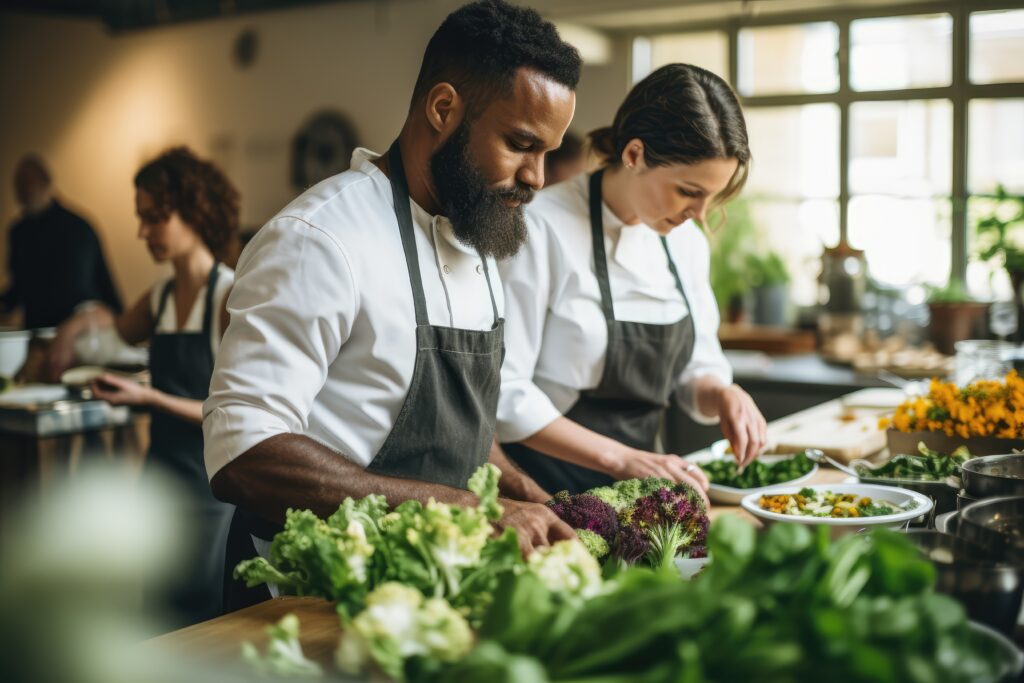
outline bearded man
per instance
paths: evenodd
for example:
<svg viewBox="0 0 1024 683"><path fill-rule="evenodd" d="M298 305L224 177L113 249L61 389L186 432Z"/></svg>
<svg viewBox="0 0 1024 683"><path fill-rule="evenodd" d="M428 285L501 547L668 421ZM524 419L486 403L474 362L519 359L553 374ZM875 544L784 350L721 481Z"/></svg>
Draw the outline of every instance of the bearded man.
<svg viewBox="0 0 1024 683"><path fill-rule="evenodd" d="M574 534L541 503L548 495L506 460L493 441L503 348L503 300L495 260L514 255L526 237L522 207L543 184L544 154L558 147L573 115L580 55L533 11L496 0L482 0L462 7L447 17L428 44L404 127L386 155L356 150L350 170L321 182L294 200L257 233L240 258L228 308L231 320L220 345L204 415L205 459L214 494L238 507L228 541L226 569L257 551L265 555L287 508L307 508L326 518L346 496L384 495L391 506L412 498L475 506L475 496L465 489L469 475L488 459L501 469L504 515L497 526L516 528L524 552ZM247 589L228 581L226 605L231 610L267 597L265 588Z"/></svg>

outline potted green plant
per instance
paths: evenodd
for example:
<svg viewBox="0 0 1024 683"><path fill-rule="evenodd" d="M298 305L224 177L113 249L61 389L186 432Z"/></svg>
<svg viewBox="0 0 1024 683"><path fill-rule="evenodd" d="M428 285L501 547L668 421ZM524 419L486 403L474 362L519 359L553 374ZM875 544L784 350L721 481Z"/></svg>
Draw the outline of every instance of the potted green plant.
<svg viewBox="0 0 1024 683"><path fill-rule="evenodd" d="M748 205L743 199L735 199L728 204L724 220L708 232L711 245L710 280L723 320L736 323L751 309L755 323L769 325L783 325L785 321L789 273L780 255L766 247L764 238L756 227Z"/></svg>
<svg viewBox="0 0 1024 683"><path fill-rule="evenodd" d="M958 278L952 278L947 286L941 288L929 287L928 302L930 314L929 337L938 350L947 354L954 354L954 343L965 339L976 338L984 334L984 329L988 307L988 303L975 301L970 297L962 280Z"/></svg>
<svg viewBox="0 0 1024 683"><path fill-rule="evenodd" d="M985 201L980 202L981 207L975 223L976 244L978 257L984 261L994 260L1006 270L1012 286L1015 308L1018 313L1018 327L1015 341L1021 341L1024 318L1021 314L1021 296L1024 285L1024 196L1012 195L1001 184L996 187L996 194Z"/></svg>
<svg viewBox="0 0 1024 683"><path fill-rule="evenodd" d="M773 250L763 254L753 252L747 256L747 278L752 287L753 303L753 320L755 324L774 326L783 326L786 321L788 283L791 275L780 255Z"/></svg>
<svg viewBox="0 0 1024 683"><path fill-rule="evenodd" d="M748 206L742 199L735 199L728 204L724 220L707 232L711 244L710 263L710 281L723 320L734 323L739 321L744 311L744 298L751 289L747 267L747 258L758 239L757 231L751 218Z"/></svg>

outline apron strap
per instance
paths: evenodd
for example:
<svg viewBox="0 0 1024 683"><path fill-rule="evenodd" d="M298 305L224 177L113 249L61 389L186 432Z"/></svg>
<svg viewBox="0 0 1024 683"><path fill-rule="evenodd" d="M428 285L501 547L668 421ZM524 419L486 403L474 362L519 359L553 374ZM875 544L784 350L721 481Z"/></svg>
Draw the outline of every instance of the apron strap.
<svg viewBox="0 0 1024 683"><path fill-rule="evenodd" d="M494 324L497 325L500 319L495 300L491 280L489 274L489 270L486 258L478 253L479 257L480 256L487 285L494 318Z"/></svg>
<svg viewBox="0 0 1024 683"><path fill-rule="evenodd" d="M161 294L157 311L153 323L150 336L155 335L161 318L165 310L168 299L174 285L174 281L173 277L166 282Z"/></svg>
<svg viewBox="0 0 1024 683"><path fill-rule="evenodd" d="M215 260L207 280L202 327L204 335L209 336L211 332L212 312L214 296L214 292L219 275L218 270L219 261ZM151 336L155 334L158 327L174 284L173 276L163 288L151 332Z"/></svg>
<svg viewBox="0 0 1024 683"><path fill-rule="evenodd" d="M394 211L397 219L413 295L417 327L429 325L425 297L423 289L410 205L410 198L398 141L397 139L391 146L388 152L389 173L394 203Z"/></svg>
<svg viewBox="0 0 1024 683"><path fill-rule="evenodd" d="M603 168L592 174L589 181L589 202L595 273L600 289L602 310L607 321L611 322L615 320L613 302L611 294L604 240L602 206L601 181L603 174Z"/></svg>
<svg viewBox="0 0 1024 683"><path fill-rule="evenodd" d="M660 239L666 255L668 262L669 269L674 279L676 286L682 297L691 318L693 317L693 312L690 306L687 295L684 289L675 264L670 252L666 237L662 235Z"/></svg>
<svg viewBox="0 0 1024 683"><path fill-rule="evenodd" d="M208 277L207 285L206 289L204 314L202 326L202 331L205 337L209 337L213 331L211 325L213 313L214 292L218 278L218 267L219 263L216 259Z"/></svg>

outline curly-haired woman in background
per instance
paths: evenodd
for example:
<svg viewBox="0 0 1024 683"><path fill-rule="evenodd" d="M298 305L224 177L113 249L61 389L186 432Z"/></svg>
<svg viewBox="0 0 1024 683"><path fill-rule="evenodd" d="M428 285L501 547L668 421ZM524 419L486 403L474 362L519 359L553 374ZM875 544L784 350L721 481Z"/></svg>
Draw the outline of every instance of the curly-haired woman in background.
<svg viewBox="0 0 1024 683"><path fill-rule="evenodd" d="M169 591L152 596L151 609L162 611L168 626L178 627L217 616L221 612L224 547L233 507L217 501L211 493L203 458L202 403L207 396L217 347L228 320L225 304L234 273L215 257L238 230L239 193L216 166L198 158L184 146L169 150L140 169L134 178L139 234L156 263L171 263L174 275L157 283L128 310L115 318L108 309L98 307L81 312L59 327L50 368L58 371L75 337L90 327L110 327L128 344L150 343L150 388L111 373L99 376L91 385L94 395L113 404L148 408L152 413L146 471L167 473L188 491L190 524L185 577Z"/></svg>

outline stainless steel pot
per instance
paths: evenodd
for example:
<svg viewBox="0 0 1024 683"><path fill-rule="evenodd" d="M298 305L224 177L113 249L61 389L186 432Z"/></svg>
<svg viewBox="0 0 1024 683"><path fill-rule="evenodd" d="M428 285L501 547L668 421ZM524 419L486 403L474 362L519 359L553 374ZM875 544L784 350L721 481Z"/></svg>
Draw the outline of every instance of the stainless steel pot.
<svg viewBox="0 0 1024 683"><path fill-rule="evenodd" d="M1006 455L992 455L973 458L964 463L961 468L961 481L963 489L968 495L979 499L1000 496L1024 496L1024 454L1010 454Z"/></svg>

